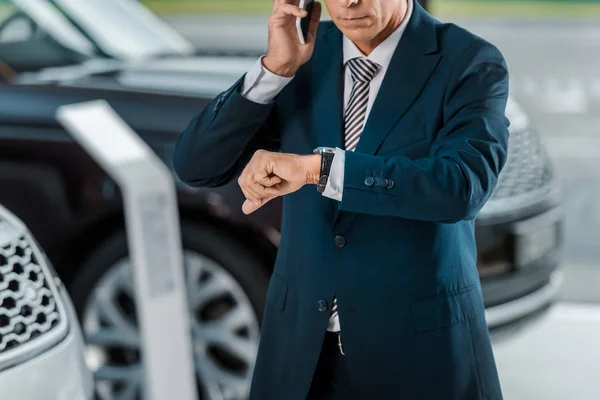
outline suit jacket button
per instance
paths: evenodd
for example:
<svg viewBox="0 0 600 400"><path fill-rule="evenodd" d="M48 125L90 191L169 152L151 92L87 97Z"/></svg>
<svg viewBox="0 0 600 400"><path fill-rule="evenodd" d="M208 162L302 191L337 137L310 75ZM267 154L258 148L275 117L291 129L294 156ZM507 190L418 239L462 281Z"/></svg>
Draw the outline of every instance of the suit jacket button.
<svg viewBox="0 0 600 400"><path fill-rule="evenodd" d="M338 248L342 248L345 246L346 242L346 240L344 236L340 235L336 235L334 239L335 246Z"/></svg>
<svg viewBox="0 0 600 400"><path fill-rule="evenodd" d="M395 186L395 182L393 180L389 180L388 185L387 183L387 188L390 189L391 189Z"/></svg>
<svg viewBox="0 0 600 400"><path fill-rule="evenodd" d="M370 187L374 185L375 181L373 177L367 177L365 180L365 185Z"/></svg>
<svg viewBox="0 0 600 400"><path fill-rule="evenodd" d="M389 183L388 179L382 179L381 182L381 186L385 188L386 187L387 187Z"/></svg>
<svg viewBox="0 0 600 400"><path fill-rule="evenodd" d="M319 300L318 303L318 310L321 312L326 312L328 309L328 305L326 301L324 300Z"/></svg>
<svg viewBox="0 0 600 400"><path fill-rule="evenodd" d="M382 180L379 178L377 176L374 180L374 186L377 187L382 186Z"/></svg>

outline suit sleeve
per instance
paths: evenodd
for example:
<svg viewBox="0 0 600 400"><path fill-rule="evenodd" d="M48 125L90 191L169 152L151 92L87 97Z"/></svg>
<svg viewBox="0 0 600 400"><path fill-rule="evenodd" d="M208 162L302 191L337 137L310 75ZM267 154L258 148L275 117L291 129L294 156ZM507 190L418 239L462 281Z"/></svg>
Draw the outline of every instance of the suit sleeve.
<svg viewBox="0 0 600 400"><path fill-rule="evenodd" d="M173 155L173 163L176 175L186 184L197 187L217 187L227 184L238 176L258 149L278 151L280 136L275 101L265 104L252 101L241 94L246 74L237 83L211 101L203 110L193 117L191 121L178 138Z"/></svg>
<svg viewBox="0 0 600 400"><path fill-rule="evenodd" d="M466 64L460 65L453 75L453 80L444 100L444 125L438 133L431 147L428 157L412 160L404 156L386 157L346 152L344 175L344 195L338 207L343 211L376 215L404 217L408 219L446 223L453 223L468 219L473 219L491 196L497 184L498 177L506 162L509 132L509 122L505 116L509 82L507 67L502 54L491 44L478 42L465 56ZM365 180L370 176L394 180L393 188L368 186Z"/></svg>

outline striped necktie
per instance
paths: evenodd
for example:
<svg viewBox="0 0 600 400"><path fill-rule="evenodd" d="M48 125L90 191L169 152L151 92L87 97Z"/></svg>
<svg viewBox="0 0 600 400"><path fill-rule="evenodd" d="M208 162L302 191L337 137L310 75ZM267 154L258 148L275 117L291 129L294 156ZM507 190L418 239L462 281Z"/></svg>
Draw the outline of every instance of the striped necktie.
<svg viewBox="0 0 600 400"><path fill-rule="evenodd" d="M349 103L344 116L345 126L345 149L351 152L355 150L364 127L369 99L370 83L379 68L378 64L364 57L360 57L349 60L347 64L350 70L353 82Z"/></svg>
<svg viewBox="0 0 600 400"><path fill-rule="evenodd" d="M348 61L348 66L350 69L353 81L353 85L348 106L346 110L344 118L345 122L345 149L349 151L355 151L359 138L364 126L369 97L370 83L379 68L378 64L365 58L355 58ZM339 332L340 328L338 311L337 298L334 298L328 326L327 330L335 332Z"/></svg>

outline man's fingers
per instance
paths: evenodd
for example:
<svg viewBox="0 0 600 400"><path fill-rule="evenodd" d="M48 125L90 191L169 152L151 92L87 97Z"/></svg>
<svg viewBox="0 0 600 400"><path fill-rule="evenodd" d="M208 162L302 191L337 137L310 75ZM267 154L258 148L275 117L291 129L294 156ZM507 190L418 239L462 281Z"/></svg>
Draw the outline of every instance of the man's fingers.
<svg viewBox="0 0 600 400"><path fill-rule="evenodd" d="M257 205L253 203L248 200L247 200L243 203L242 208L242 210L244 214L248 215L254 212L260 208L260 205Z"/></svg>
<svg viewBox="0 0 600 400"><path fill-rule="evenodd" d="M253 203L247 200L243 203L242 207L242 211L247 215L252 213L254 212L263 206L271 200L277 197L278 196L273 196L275 197L271 197L263 199L259 202L257 203Z"/></svg>
<svg viewBox="0 0 600 400"><path fill-rule="evenodd" d="M255 184L251 185L250 190L257 195L259 199L263 199L268 197L277 196L279 195L279 191L277 188L273 187L267 187L262 185L258 183L253 183Z"/></svg>
<svg viewBox="0 0 600 400"><path fill-rule="evenodd" d="M238 184L240 187L243 193L246 198L252 201L257 201L260 197L256 194L251 192L249 189L247 173L244 171L240 177L238 179Z"/></svg>
<svg viewBox="0 0 600 400"><path fill-rule="evenodd" d="M288 16L292 16L302 18L306 16L307 12L299 8L298 6L290 4L280 4L274 11L272 15L275 19L287 18Z"/></svg>
<svg viewBox="0 0 600 400"><path fill-rule="evenodd" d="M261 190L257 190L254 184L245 180L244 181L240 183L240 187L246 198L247 199L252 202L256 203L260 201L264 196L264 195Z"/></svg>
<svg viewBox="0 0 600 400"><path fill-rule="evenodd" d="M255 203L259 201L260 197L257 196L249 191L246 186L240 186L245 198L249 201Z"/></svg>
<svg viewBox="0 0 600 400"><path fill-rule="evenodd" d="M271 187L278 184L282 182L281 178L275 175L273 175L269 176L257 177L256 182L263 186L267 187Z"/></svg>
<svg viewBox="0 0 600 400"><path fill-rule="evenodd" d="M258 197L262 198L266 195L272 195L276 194L276 192L268 189L282 182L282 180L280 177L273 174L263 173L255 173L249 180L246 185L251 192Z"/></svg>
<svg viewBox="0 0 600 400"><path fill-rule="evenodd" d="M264 196L262 188L259 184L258 186L253 180L250 180L244 184L245 188L247 192L249 192L252 197L252 201L257 201L263 198Z"/></svg>
<svg viewBox="0 0 600 400"><path fill-rule="evenodd" d="M278 186L282 179L274 175L273 177L265 177L263 181L267 182L268 181L271 186L265 186L257 182L241 185L242 189L247 200L243 203L242 209L245 214L249 214L255 211L271 200L281 195L281 191Z"/></svg>
<svg viewBox="0 0 600 400"><path fill-rule="evenodd" d="M247 198L250 200L255 203L258 203L269 194L264 193L262 189L263 187L262 186L253 184L253 185L246 186L246 189L248 193L250 193L251 198Z"/></svg>
<svg viewBox="0 0 600 400"><path fill-rule="evenodd" d="M246 183L239 184L245 197L250 201L254 203L260 203L260 201L266 198L279 196L280 192L277 188L271 187L268 187L256 182ZM277 179L280 181L280 178L272 179L272 186L278 185Z"/></svg>

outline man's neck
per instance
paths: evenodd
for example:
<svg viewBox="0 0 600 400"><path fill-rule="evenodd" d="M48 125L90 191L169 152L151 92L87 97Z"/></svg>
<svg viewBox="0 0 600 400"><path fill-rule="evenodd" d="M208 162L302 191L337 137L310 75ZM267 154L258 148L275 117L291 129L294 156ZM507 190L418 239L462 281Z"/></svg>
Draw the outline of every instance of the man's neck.
<svg viewBox="0 0 600 400"><path fill-rule="evenodd" d="M392 17L390 21L386 27L377 35L371 40L366 42L353 42L361 52L367 56L378 46L386 39L396 31L396 30L402 23L407 14L408 8L408 2L404 1L397 11Z"/></svg>

